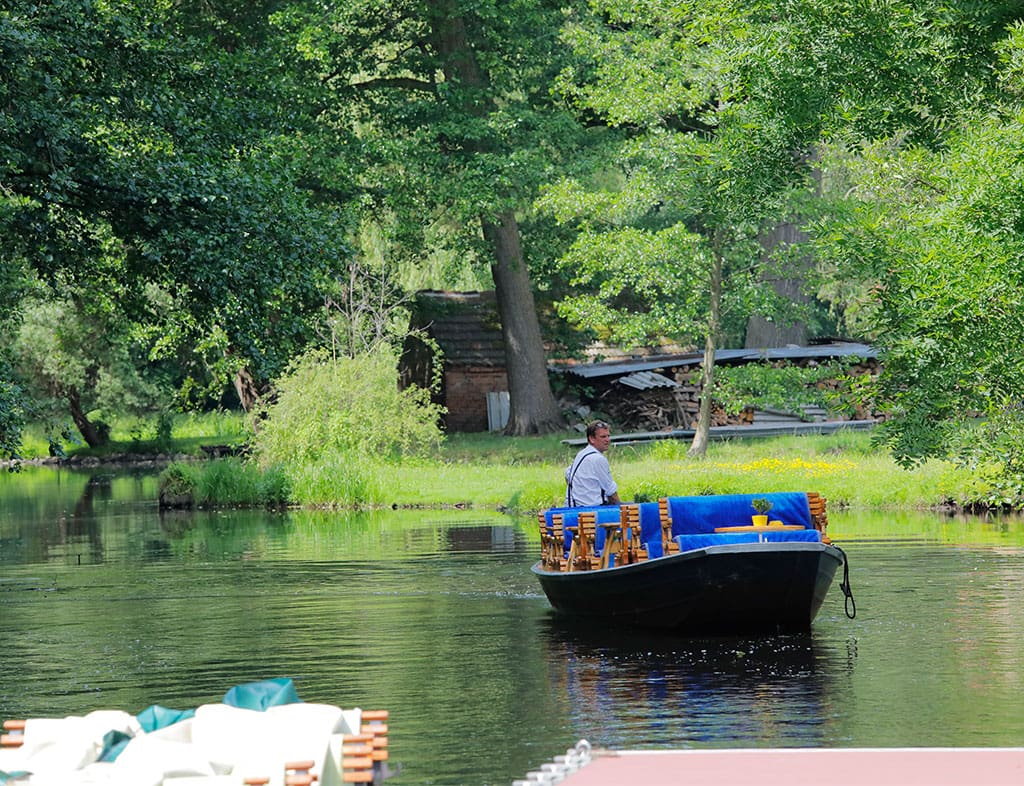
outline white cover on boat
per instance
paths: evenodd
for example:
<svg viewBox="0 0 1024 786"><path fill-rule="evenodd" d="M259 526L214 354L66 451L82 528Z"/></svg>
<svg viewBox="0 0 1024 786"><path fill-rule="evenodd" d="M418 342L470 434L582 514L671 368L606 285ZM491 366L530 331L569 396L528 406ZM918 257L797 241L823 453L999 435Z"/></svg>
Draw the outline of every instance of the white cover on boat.
<svg viewBox="0 0 1024 786"><path fill-rule="evenodd" d="M61 773L78 770L95 761L103 749L103 738L109 731L118 731L131 735L136 734L141 728L135 717L125 712L116 710L102 710L92 712L84 716L70 716L59 719L26 719L22 746L5 752L0 762L4 771L27 771L40 774Z"/></svg>
<svg viewBox="0 0 1024 786"><path fill-rule="evenodd" d="M311 759L320 786L340 784L339 760L324 768L326 756L340 755L340 734L359 733L362 710L343 710L333 705L297 703L271 707L262 712L220 704L203 705L196 709L194 717L145 734L134 716L120 711L96 711L87 716L26 721L25 742L18 748L0 751L0 772L26 771L32 775L11 783L37 786L241 786L244 777L267 776L273 786L282 785L285 763ZM114 762L98 762L106 733L117 730L133 736Z"/></svg>
<svg viewBox="0 0 1024 786"><path fill-rule="evenodd" d="M177 742L158 738L151 734L143 734L131 740L113 764L117 769L137 773L140 779L157 783L168 777L191 776L210 776L227 773L223 771L217 772L203 752L188 742Z"/></svg>
<svg viewBox="0 0 1024 786"><path fill-rule="evenodd" d="M277 778L288 761L310 760L314 762L313 773L321 777L325 757L328 753L331 736L337 733L350 733L359 727L360 710L346 712L333 705L298 703L271 707L264 711L247 710L221 704L205 705L197 708L192 727L192 743L202 750L217 772L228 772L241 778L257 776Z"/></svg>

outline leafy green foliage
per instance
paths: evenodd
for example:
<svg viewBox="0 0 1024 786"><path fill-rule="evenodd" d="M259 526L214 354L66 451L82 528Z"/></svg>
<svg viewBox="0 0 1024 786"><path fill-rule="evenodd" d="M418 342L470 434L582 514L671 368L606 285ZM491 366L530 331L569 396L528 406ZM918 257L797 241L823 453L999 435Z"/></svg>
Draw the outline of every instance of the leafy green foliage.
<svg viewBox="0 0 1024 786"><path fill-rule="evenodd" d="M349 223L341 209L324 201L313 173L331 148L311 122L317 82L303 83L304 69L280 49L253 6L234 15L218 5L159 2L83 3L61 0L43 4L15 0L0 11L0 101L9 109L0 132L0 229L6 238L0 257L6 266L30 265L56 302L74 301L81 310L119 324L123 335L145 340L154 358L194 358L188 373L215 373L221 386L242 367L263 383L311 338L309 319L321 305L320 291L348 253L343 240Z"/></svg>
<svg viewBox="0 0 1024 786"><path fill-rule="evenodd" d="M977 502L980 506L997 509L1003 508L1024 509L1024 414L1019 401L1000 409L993 409L988 419L965 428L956 434L952 452L960 464L967 467L979 476L982 491Z"/></svg>
<svg viewBox="0 0 1024 786"><path fill-rule="evenodd" d="M298 2L273 17L320 77L333 99L332 109L322 117L331 128L357 128L363 213L389 234L390 263L419 268L425 258L449 257L490 269L509 356L510 433L548 432L562 426L561 414L550 391L528 262L552 255L541 244L553 236L547 221L534 233L531 204L539 185L568 163L587 135L568 109L550 92L551 79L569 54L555 36L564 14L561 4L540 0L521 0L513 4L492 0L411 0L397 4L383 0L366 0L323 7Z"/></svg>
<svg viewBox="0 0 1024 786"><path fill-rule="evenodd" d="M559 87L579 104L634 134L591 183L566 181L548 191L541 203L561 219L580 224L583 234L563 260L583 294L565 300L565 315L624 340L665 331L681 339L698 340L708 329L711 259L723 256L723 322L756 309L772 314L757 274L767 263L755 241L760 230L807 202L802 192L822 139L902 131L931 142L952 110L978 96L987 79L978 65L998 25L1012 15L1011 3L988 8L945 3L773 2L705 2L657 0L640 4L606 0L592 3L596 16L572 15L563 35L580 59L560 75ZM607 176L609 164L622 173L618 179Z"/></svg>
<svg viewBox="0 0 1024 786"><path fill-rule="evenodd" d="M90 315L68 301L33 299L23 306L23 320L14 348L22 375L35 391L35 414L59 423L70 407L85 417L89 413L109 418L115 414L138 415L166 408L171 398L166 381L159 378L158 368L144 365L145 352L124 333L122 324L105 319L103 314Z"/></svg>
<svg viewBox="0 0 1024 786"><path fill-rule="evenodd" d="M369 189L367 207L378 209L379 189L387 189L387 206L397 221L398 240L420 238L436 218L456 234L447 240L464 250L479 249L478 218L524 205L581 133L570 115L551 94L549 85L568 52L558 43L557 32L563 18L561 5L537 0L527 0L510 5L499 0L430 2L414 0L397 4L383 0L363 0L324 8L299 2L277 12L273 20L296 46L310 68L317 69L336 102L326 117L338 129L357 122L364 167L363 182Z"/></svg>
<svg viewBox="0 0 1024 786"><path fill-rule="evenodd" d="M749 407L799 413L807 406L823 407L833 412L850 409L855 402L851 401L843 402L841 395L836 393L837 386L829 383L846 383L848 374L839 363L827 363L809 367L802 367L790 364L775 366L765 363L750 363L737 366L724 366L716 372L716 398L729 413L736 414Z"/></svg>
<svg viewBox="0 0 1024 786"><path fill-rule="evenodd" d="M19 388L12 380L12 374L0 356L0 456L7 458L14 458L18 457L22 439L22 431L25 425L25 413L21 404L22 394Z"/></svg>
<svg viewBox="0 0 1024 786"><path fill-rule="evenodd" d="M438 424L441 409L429 401L429 391L414 387L398 390L395 356L381 346L375 353L358 356L333 358L323 351L310 351L295 362L287 374L276 381L277 400L266 408L255 434L253 448L261 466L279 465L288 469L316 465L332 457L343 457L358 464L394 460L435 450L442 439Z"/></svg>
<svg viewBox="0 0 1024 786"><path fill-rule="evenodd" d="M836 53L816 45L817 9L787 3L788 16L763 3L686 2L662 0L637 4L608 0L592 3L596 15L573 17L563 33L581 62L562 71L560 88L583 107L632 132L589 182L567 179L546 192L540 204L561 220L580 226L580 237L562 260L580 294L563 301L562 314L617 341L638 344L643 338L664 337L705 346L706 360L700 413L693 451L705 451L714 386L713 355L727 327L772 303L759 283L767 262L758 238L763 229L782 220L811 181L812 156L831 97L825 81L807 76L826 67ZM619 177L601 177L612 166Z"/></svg>
<svg viewBox="0 0 1024 786"><path fill-rule="evenodd" d="M581 59L560 76L560 88L582 106L631 131L631 138L610 161L620 176L565 181L548 192L541 203L562 220L579 224L582 237L564 259L582 293L562 306L569 317L624 341L648 330L694 341L705 335L713 349L731 315L769 304L757 289L765 258L755 243L759 232L793 213L807 213L809 176L824 141L894 137L923 151L946 141L951 119L993 95L992 51L1005 24L1020 17L1020 4L805 2L712 2L665 0L638 3L605 0L591 4L597 15L571 17L563 35ZM827 257L837 275L826 292L861 302L860 325L869 322L874 335L906 335L913 320L946 320L913 332L919 340L889 357L884 382L895 417L887 438L899 457L938 453L952 419L982 408L985 395L1005 400L990 378L965 395L967 370L975 371L980 329L964 327L980 305L963 309L957 291L992 293L993 271L981 272L977 261L991 255L992 232L954 238L942 228L931 237L906 227L916 219L948 220L943 210L936 212L934 191L945 191L945 176L930 177L931 162L908 157L894 168L888 145L877 145L877 174L863 192L887 205L888 215L865 213L862 225L831 216L831 235L846 253ZM985 193L992 168L975 162L975 170L955 173L978 197ZM886 272L895 248L903 247L916 262L894 276ZM935 310L917 308L924 287L926 303L938 294L928 278L948 278L946 295L935 297ZM922 379L940 355L962 372ZM881 281L890 291L881 308L872 307L871 285ZM964 254L947 277L931 264ZM1013 49L999 50L1010 69L1019 67ZM997 203L1003 211L1019 200L1003 193ZM856 275L862 264L874 272L871 284ZM1019 149L1015 133L1005 149ZM996 225L1013 221L1013 208Z"/></svg>
<svg viewBox="0 0 1024 786"><path fill-rule="evenodd" d="M1024 43L1024 29L1017 23L997 49L1008 71L992 106L966 114L945 135L945 147L938 153L900 137L859 148L855 157L847 149L824 159L844 185L844 201L818 222L815 235L820 255L850 280L857 277L871 287L873 317L885 363L875 394L889 415L878 437L906 467L933 456L954 458L990 472L994 498L1019 503L1024 467L1018 457L1022 438L1019 402L1024 379L1024 364L1019 349L1024 338L1024 267L1024 221L1020 207L1024 194L1024 105L1013 77Z"/></svg>

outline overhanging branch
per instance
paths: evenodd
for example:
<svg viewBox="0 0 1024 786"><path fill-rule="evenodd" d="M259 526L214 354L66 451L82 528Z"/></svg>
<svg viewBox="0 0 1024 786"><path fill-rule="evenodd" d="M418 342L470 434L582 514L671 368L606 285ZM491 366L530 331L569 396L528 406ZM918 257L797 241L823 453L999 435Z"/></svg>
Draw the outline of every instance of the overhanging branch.
<svg viewBox="0 0 1024 786"><path fill-rule="evenodd" d="M432 93L436 90L433 82L409 77L392 77L390 78L378 78L369 80L362 82L354 83L353 87L360 90L381 89L398 89L415 90Z"/></svg>

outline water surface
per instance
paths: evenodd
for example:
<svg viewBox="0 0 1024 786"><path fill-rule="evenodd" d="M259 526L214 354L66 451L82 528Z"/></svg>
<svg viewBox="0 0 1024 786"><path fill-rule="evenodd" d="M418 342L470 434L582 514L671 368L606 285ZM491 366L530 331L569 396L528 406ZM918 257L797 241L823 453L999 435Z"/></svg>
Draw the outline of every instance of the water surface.
<svg viewBox="0 0 1024 786"><path fill-rule="evenodd" d="M858 618L847 620L838 586L832 589L810 634L748 638L681 638L632 632L568 628L552 614L529 569L539 550L535 519L516 520L486 511L404 511L368 514L245 511L160 515L152 475L109 472L88 475L42 468L0 478L0 717L58 716L114 707L136 712L154 703L183 708L218 700L232 684L271 677L292 676L303 700L391 710L391 758L404 766L394 784L508 784L585 737L596 745L617 748L776 746L1019 746L1024 738L1024 534L1020 521L830 512L830 531L849 556Z"/></svg>

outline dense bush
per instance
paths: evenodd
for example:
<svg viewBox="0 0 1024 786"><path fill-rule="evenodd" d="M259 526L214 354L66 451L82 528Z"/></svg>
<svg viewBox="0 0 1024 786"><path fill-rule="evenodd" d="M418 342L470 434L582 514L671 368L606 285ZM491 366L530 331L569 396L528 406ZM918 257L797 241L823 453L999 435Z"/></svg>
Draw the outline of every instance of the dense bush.
<svg viewBox="0 0 1024 786"><path fill-rule="evenodd" d="M3 359L0 357L0 458L10 458L18 455L20 449L25 418L23 409L19 399L20 391L18 387L11 382L3 366Z"/></svg>
<svg viewBox="0 0 1024 786"><path fill-rule="evenodd" d="M395 460L407 456L428 454L439 447L442 437L439 427L440 408L430 402L428 391L414 387L399 391L396 359L390 351L382 349L353 358L346 357L334 358L322 351L309 353L300 358L276 384L277 399L259 414L260 420L255 430L254 454L262 466L280 465L289 469L336 461L340 455L358 462Z"/></svg>
<svg viewBox="0 0 1024 786"><path fill-rule="evenodd" d="M234 458L227 458L204 463L190 462L175 462L168 466L160 475L160 497L162 506L171 507L239 506L245 507L282 505L288 503L290 496L290 484L279 468L273 467L263 471L251 463Z"/></svg>

